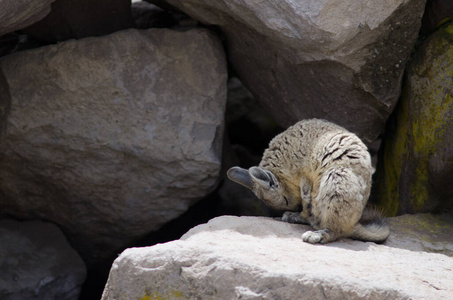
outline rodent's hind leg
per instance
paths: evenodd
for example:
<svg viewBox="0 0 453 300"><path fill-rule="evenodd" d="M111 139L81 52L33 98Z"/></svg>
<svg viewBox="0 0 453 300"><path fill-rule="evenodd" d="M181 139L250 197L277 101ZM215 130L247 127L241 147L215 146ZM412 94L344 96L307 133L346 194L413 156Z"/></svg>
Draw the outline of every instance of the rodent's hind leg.
<svg viewBox="0 0 453 300"><path fill-rule="evenodd" d="M311 196L312 188L312 184L308 178L304 176L301 176L300 183L300 188L301 198L304 205L305 203L304 207L309 204L310 204L312 200Z"/></svg>
<svg viewBox="0 0 453 300"><path fill-rule="evenodd" d="M323 230L313 231L309 231L305 232L302 236L303 241L306 242L313 244L319 243L323 244L331 242L336 240L340 237L335 234L335 233L328 229L321 229Z"/></svg>
<svg viewBox="0 0 453 300"><path fill-rule="evenodd" d="M288 211L284 213L282 217L282 221L290 223L304 224L308 224L308 222L301 216L299 212L294 212Z"/></svg>

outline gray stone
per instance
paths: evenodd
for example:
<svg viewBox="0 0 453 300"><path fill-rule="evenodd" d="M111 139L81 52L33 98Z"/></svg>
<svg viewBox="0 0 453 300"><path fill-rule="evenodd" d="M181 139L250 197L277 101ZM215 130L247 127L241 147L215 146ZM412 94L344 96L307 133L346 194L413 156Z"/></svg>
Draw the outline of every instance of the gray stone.
<svg viewBox="0 0 453 300"><path fill-rule="evenodd" d="M56 0L24 0L20 1L14 0L2 0L0 4L0 36L26 27L40 20L50 13L51 9L51 3Z"/></svg>
<svg viewBox="0 0 453 300"><path fill-rule="evenodd" d="M290 224L267 218L222 216L192 229L179 240L146 248L131 248L123 252L114 262L103 295L102 300L165 298L210 299L430 299L450 299L453 292L453 257L440 254L413 251L390 246L344 239L327 245L315 245L302 242L301 235L309 226ZM392 234L395 242L399 237Z"/></svg>
<svg viewBox="0 0 453 300"><path fill-rule="evenodd" d="M426 0L371 1L317 0L304 1L200 0L165 0L204 24L217 25L226 33L229 58L242 81L268 109L280 124L286 127L306 118L323 118L343 126L360 136L368 144L380 134L388 117L393 110L399 97L401 80L405 65L417 37Z"/></svg>
<svg viewBox="0 0 453 300"><path fill-rule="evenodd" d="M79 297L81 286L86 276L86 269L84 263L79 256L69 245L61 231L54 224L38 221L21 222L10 220L0 220L0 299L5 300L49 300L53 299L70 300L75 300Z"/></svg>
<svg viewBox="0 0 453 300"><path fill-rule="evenodd" d="M4 81L0 83L1 99L9 99L10 107L6 127L0 143L0 212L24 218L40 218L60 224L71 242L89 263L115 255L126 245L182 214L189 206L208 194L216 187L220 170L224 112L226 97L226 63L220 41L206 30L199 29L182 32L160 29L153 29L145 31L128 30L100 38L88 38L17 53L0 60L0 68L4 75Z"/></svg>

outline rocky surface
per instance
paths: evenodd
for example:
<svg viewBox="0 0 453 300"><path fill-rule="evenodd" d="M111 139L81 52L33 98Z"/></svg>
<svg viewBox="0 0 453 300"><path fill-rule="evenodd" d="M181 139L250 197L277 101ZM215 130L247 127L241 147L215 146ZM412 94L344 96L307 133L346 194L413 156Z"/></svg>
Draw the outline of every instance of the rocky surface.
<svg viewBox="0 0 453 300"><path fill-rule="evenodd" d="M20 1L14 0L3 0L0 4L0 36L26 27L42 19L51 12L51 3L56 0L24 0Z"/></svg>
<svg viewBox="0 0 453 300"><path fill-rule="evenodd" d="M186 211L189 206L212 191L216 186L221 166L224 109L226 98L226 65L223 51L217 38L205 30L197 29L184 32L153 29L146 31L131 30L120 32L101 38L89 38L21 52L2 58L0 64L4 80L0 80L0 98L10 105L5 131L0 142L0 213L25 218L41 218L61 225L71 242L89 262L111 256L133 240L159 227Z"/></svg>
<svg viewBox="0 0 453 300"><path fill-rule="evenodd" d="M422 251L426 252L439 253L453 257L453 213L449 213L437 214L433 215L428 213L424 214L404 215L388 219L391 227L392 233L384 245L404 249L408 249L412 251Z"/></svg>
<svg viewBox="0 0 453 300"><path fill-rule="evenodd" d="M385 208L388 214L393 215L404 213L427 212L435 210L453 208L453 188L451 184L453 176L453 31L453 23L449 23L425 40L408 66L408 70L400 103L385 135L380 162L378 182L380 205Z"/></svg>
<svg viewBox="0 0 453 300"><path fill-rule="evenodd" d="M114 32L133 27L134 24L131 13L131 0L98 0L94 1L88 0L58 0L53 3L51 12L43 19L22 30L31 37L47 43L53 43L70 39L78 39L91 36L97 36L109 34Z"/></svg>
<svg viewBox="0 0 453 300"><path fill-rule="evenodd" d="M114 261L102 300L170 298L225 299L293 299L302 298L313 299L449 299L453 292L453 258L443 254L420 252L405 241L406 235L397 229L392 231L390 245L380 245L344 239L327 245L314 245L302 242L301 235L309 226L290 224L267 218L223 216L212 220L189 231L180 240L145 248L132 248L125 251ZM448 243L453 246L453 237L449 235ZM451 233L452 225L444 229Z"/></svg>
<svg viewBox="0 0 453 300"><path fill-rule="evenodd" d="M278 216L242 187L228 181L217 185L231 165L246 167L256 164L271 138L300 119L315 117L329 119L361 135L375 158L382 139L385 150L380 152L376 197L388 214L423 211L447 211L453 209L451 179L453 175L451 83L452 0L423 0L308 0L304 1L208 0L147 0L160 6L134 0L60 0L18 1L4 0L0 2L0 57L0 75L0 218L45 219L57 224L88 265L88 276L81 293L83 300L99 300L112 260L129 245L151 245L172 240L196 225L223 214ZM421 291L443 297L445 281L451 287L451 277L432 279L431 274L450 262L439 261L439 253L451 256L451 215L416 215L391 219L392 234L385 245L364 244L347 240L316 248L298 243L302 227L264 222L263 230L275 231L276 235L251 232L257 219L249 223L230 219L239 225L211 222L218 231L209 233L210 241L199 240L204 250L190 244L205 233L152 248L164 262L168 257L154 249L168 249L187 263L169 277L182 279L182 286L197 287L198 278L229 283L217 293L229 293L229 298L275 298L303 287L311 296L347 298L400 297L417 298L407 290ZM191 294L174 289L157 290L152 286L139 296L147 299L159 296L180 297ZM385 133L380 134L399 97L403 71L407 71L401 102ZM174 251L174 244L201 254L197 261L191 253ZM174 30L121 31L130 28L170 28ZM220 237L232 245L237 237L239 251L214 239ZM229 74L228 105L224 112L227 70ZM419 263L432 260L432 268L426 272ZM314 256L307 261L300 260L300 250ZM350 261L356 254L368 269ZM405 65L411 51L415 58L408 69ZM419 42L414 46L423 12ZM279 247L267 253L271 241ZM277 264L281 262L289 266L287 271ZM209 281L206 294L213 293ZM8 256L9 262L22 254ZM364 270L365 278L354 275ZM398 259L408 254L408 262ZM0 235L0 247L6 235ZM0 285L4 276L0 267ZM15 250L28 246L22 243Z"/></svg>
<svg viewBox="0 0 453 300"><path fill-rule="evenodd" d="M395 106L400 93L400 85L404 67L417 37L426 0L375 1L371 2L355 1L331 0L327 1L265 1L257 5L257 1L219 0L158 0L171 4L202 23L219 26L226 35L230 62L242 81L279 122L286 127L306 118L323 118L343 126L356 133L369 144L382 132L385 122Z"/></svg>
<svg viewBox="0 0 453 300"><path fill-rule="evenodd" d="M61 231L53 224L37 221L22 222L10 220L0 220L0 299L5 300L34 300L49 299L78 300L81 286L85 279L86 273L85 264L75 250L71 248Z"/></svg>

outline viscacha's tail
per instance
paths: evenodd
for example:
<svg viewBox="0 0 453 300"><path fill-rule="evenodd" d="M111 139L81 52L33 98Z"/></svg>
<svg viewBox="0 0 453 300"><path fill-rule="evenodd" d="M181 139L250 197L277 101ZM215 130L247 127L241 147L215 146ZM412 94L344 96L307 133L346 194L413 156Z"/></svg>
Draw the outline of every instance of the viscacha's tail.
<svg viewBox="0 0 453 300"><path fill-rule="evenodd" d="M373 208L365 208L361 218L354 228L349 238L365 241L369 241L377 243L383 243L388 237L390 233L389 227L385 219L379 211Z"/></svg>

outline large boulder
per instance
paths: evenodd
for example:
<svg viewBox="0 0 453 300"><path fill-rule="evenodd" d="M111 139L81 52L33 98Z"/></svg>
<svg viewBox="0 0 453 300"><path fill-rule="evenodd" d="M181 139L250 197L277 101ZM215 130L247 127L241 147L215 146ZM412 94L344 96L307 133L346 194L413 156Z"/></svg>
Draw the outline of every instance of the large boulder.
<svg viewBox="0 0 453 300"><path fill-rule="evenodd" d="M416 52L408 68L401 100L396 112L389 125L385 138L378 169L378 179L377 183L379 203L386 211L390 215L419 212L427 212L442 209L453 208L453 188L452 183L453 174L453 24L450 23L431 35Z"/></svg>
<svg viewBox="0 0 453 300"><path fill-rule="evenodd" d="M56 0L23 0L19 1L15 0L2 0L0 3L0 36L26 27L42 19L51 12L51 3Z"/></svg>
<svg viewBox="0 0 453 300"><path fill-rule="evenodd" d="M79 298L81 286L86 276L86 269L84 263L76 251L70 247L66 239L58 227L52 224L39 221L22 222L10 220L0 220L0 299L5 300L29 300L52 299L75 300Z"/></svg>
<svg viewBox="0 0 453 300"><path fill-rule="evenodd" d="M53 43L70 39L78 39L90 36L99 36L108 34L125 29L133 27L134 23L132 18L131 9L131 0L98 0L94 1L90 0L57 0L52 5L52 11L45 18L23 30L27 34L32 37L47 43Z"/></svg>
<svg viewBox="0 0 453 300"><path fill-rule="evenodd" d="M100 38L89 38L21 52L0 59L0 93L0 98L10 104L6 128L0 140L0 213L23 218L41 218L61 225L71 242L88 262L116 255L125 245L182 214L192 204L209 193L216 187L221 166L224 110L226 98L226 61L219 40L207 30L196 29L183 32L160 29L151 29L146 31L128 30Z"/></svg>
<svg viewBox="0 0 453 300"><path fill-rule="evenodd" d="M404 249L345 239L326 245L315 245L302 242L301 235L309 226L290 224L268 218L223 216L212 220L191 230L179 240L146 248L131 248L123 252L114 262L101 300L143 299L298 299L449 299L453 293L453 257L441 254L413 251L411 247ZM405 235L396 235L392 232L393 245L404 241ZM450 246L453 241L450 234ZM452 225L447 230L451 232Z"/></svg>
<svg viewBox="0 0 453 300"><path fill-rule="evenodd" d="M426 0L368 1L357 0L261 1L258 6L256 1L232 0L148 0L157 3L167 2L203 23L219 26L226 35L230 61L242 81L257 97L283 126L289 126L302 119L316 117L330 120L358 134L368 144L380 134L388 117L393 110L400 94L401 79L406 62L417 38Z"/></svg>

